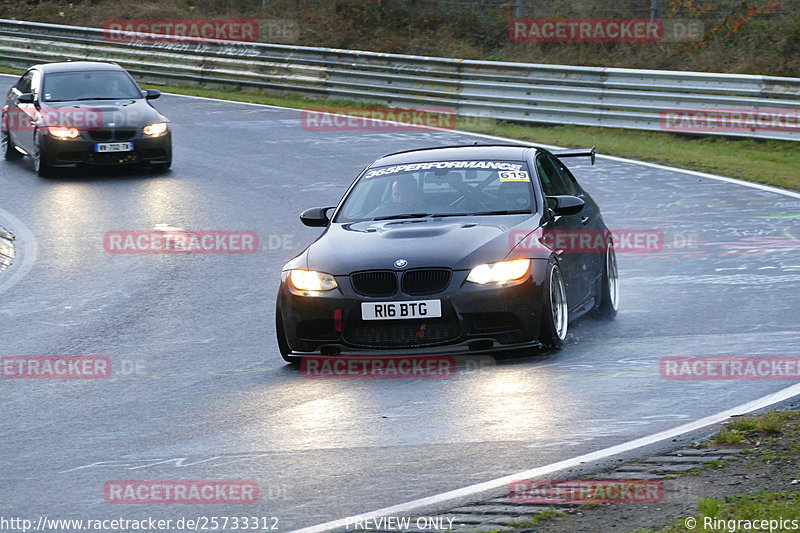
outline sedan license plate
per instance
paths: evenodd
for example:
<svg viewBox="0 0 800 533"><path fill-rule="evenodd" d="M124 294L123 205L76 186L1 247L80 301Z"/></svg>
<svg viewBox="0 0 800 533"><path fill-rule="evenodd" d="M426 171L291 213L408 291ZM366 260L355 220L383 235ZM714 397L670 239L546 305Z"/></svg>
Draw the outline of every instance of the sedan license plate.
<svg viewBox="0 0 800 533"><path fill-rule="evenodd" d="M364 302L361 304L362 320L385 320L406 319L437 318L441 317L441 304L440 300L420 300L416 301L392 302Z"/></svg>
<svg viewBox="0 0 800 533"><path fill-rule="evenodd" d="M95 152L101 153L112 152L120 152L133 151L133 142L120 142L116 143L95 143Z"/></svg>

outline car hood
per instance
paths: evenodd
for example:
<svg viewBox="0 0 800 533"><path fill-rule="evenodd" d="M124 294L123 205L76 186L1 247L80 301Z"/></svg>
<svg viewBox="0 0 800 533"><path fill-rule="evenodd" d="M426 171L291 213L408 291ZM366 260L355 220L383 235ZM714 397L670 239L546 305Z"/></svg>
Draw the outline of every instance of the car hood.
<svg viewBox="0 0 800 533"><path fill-rule="evenodd" d="M168 122L167 118L160 114L145 98L137 99L103 100L91 100L76 102L44 102L41 107L40 112L41 119L45 121L46 125L85 127L89 129L110 128L141 127L157 122Z"/></svg>
<svg viewBox="0 0 800 533"><path fill-rule="evenodd" d="M518 236L529 233L540 226L539 217L528 215L497 216L378 221L373 221L348 224L332 224L322 236L286 267L293 268L307 268L337 275L346 275L354 271L377 269L397 269L394 262L403 258L407 263L404 268L431 267L447 267L456 270L467 270L478 264L503 260L508 256L513 243L519 240Z"/></svg>

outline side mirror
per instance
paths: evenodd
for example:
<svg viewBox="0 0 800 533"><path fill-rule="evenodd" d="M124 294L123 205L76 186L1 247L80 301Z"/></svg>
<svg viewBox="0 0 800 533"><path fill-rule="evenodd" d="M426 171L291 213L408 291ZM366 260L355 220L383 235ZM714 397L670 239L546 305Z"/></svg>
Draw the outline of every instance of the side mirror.
<svg viewBox="0 0 800 533"><path fill-rule="evenodd" d="M151 100L159 98L161 96L161 92L157 90L153 89L147 89L147 90L143 92L145 93L145 97L147 100Z"/></svg>
<svg viewBox="0 0 800 533"><path fill-rule="evenodd" d="M305 210L300 216L300 220L305 226L312 227L327 227L330 223L327 213L330 210L335 208L333 207L323 207L321 208L313 208Z"/></svg>
<svg viewBox="0 0 800 533"><path fill-rule="evenodd" d="M547 196L546 198L548 206L556 216L567 216L577 214L581 212L585 204L584 200L575 196L567 195L560 195L556 196Z"/></svg>
<svg viewBox="0 0 800 533"><path fill-rule="evenodd" d="M19 103L29 104L33 104L35 100L33 93L21 93L17 99Z"/></svg>

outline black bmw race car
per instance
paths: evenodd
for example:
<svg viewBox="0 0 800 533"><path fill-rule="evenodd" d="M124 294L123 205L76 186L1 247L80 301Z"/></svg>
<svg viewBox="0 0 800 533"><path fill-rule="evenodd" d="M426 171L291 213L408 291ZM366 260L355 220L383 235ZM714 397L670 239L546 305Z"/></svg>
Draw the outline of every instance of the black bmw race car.
<svg viewBox="0 0 800 533"><path fill-rule="evenodd" d="M604 224L599 208L560 159L565 157L590 156L594 163L594 149L555 152L528 146L486 145L435 148L407 151L381 157L359 175L336 207L307 209L300 217L306 226L326 228L321 237L283 267L276 308L276 332L280 352L286 361L297 362L304 356L419 354L462 354L532 347L559 348L566 336L569 321L589 312L607 318L615 317L618 307L617 266L611 232Z"/></svg>
<svg viewBox="0 0 800 533"><path fill-rule="evenodd" d="M168 119L151 105L150 101L161 96L157 90L142 91L129 73L114 63L77 61L42 64L31 67L9 91L2 112L2 129L0 133L0 148L5 159L14 159L26 155L31 157L35 171L44 177L52 168L82 165L119 165L147 163L161 170L169 169L172 159L171 133Z"/></svg>

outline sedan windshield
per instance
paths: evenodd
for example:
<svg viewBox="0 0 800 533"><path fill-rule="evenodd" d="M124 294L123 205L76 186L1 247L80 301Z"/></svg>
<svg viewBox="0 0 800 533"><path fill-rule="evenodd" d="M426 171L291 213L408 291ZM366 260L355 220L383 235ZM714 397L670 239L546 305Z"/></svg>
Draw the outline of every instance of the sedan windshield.
<svg viewBox="0 0 800 533"><path fill-rule="evenodd" d="M493 215L531 213L533 206L533 192L528 165L522 161L443 161L370 168L347 195L335 222L345 223L369 220L383 220L434 216Z"/></svg>
<svg viewBox="0 0 800 533"><path fill-rule="evenodd" d="M65 101L134 99L143 97L137 86L125 72L110 70L102 70L100 71L66 72L50 73L45 76L42 90L43 100L50 102Z"/></svg>

